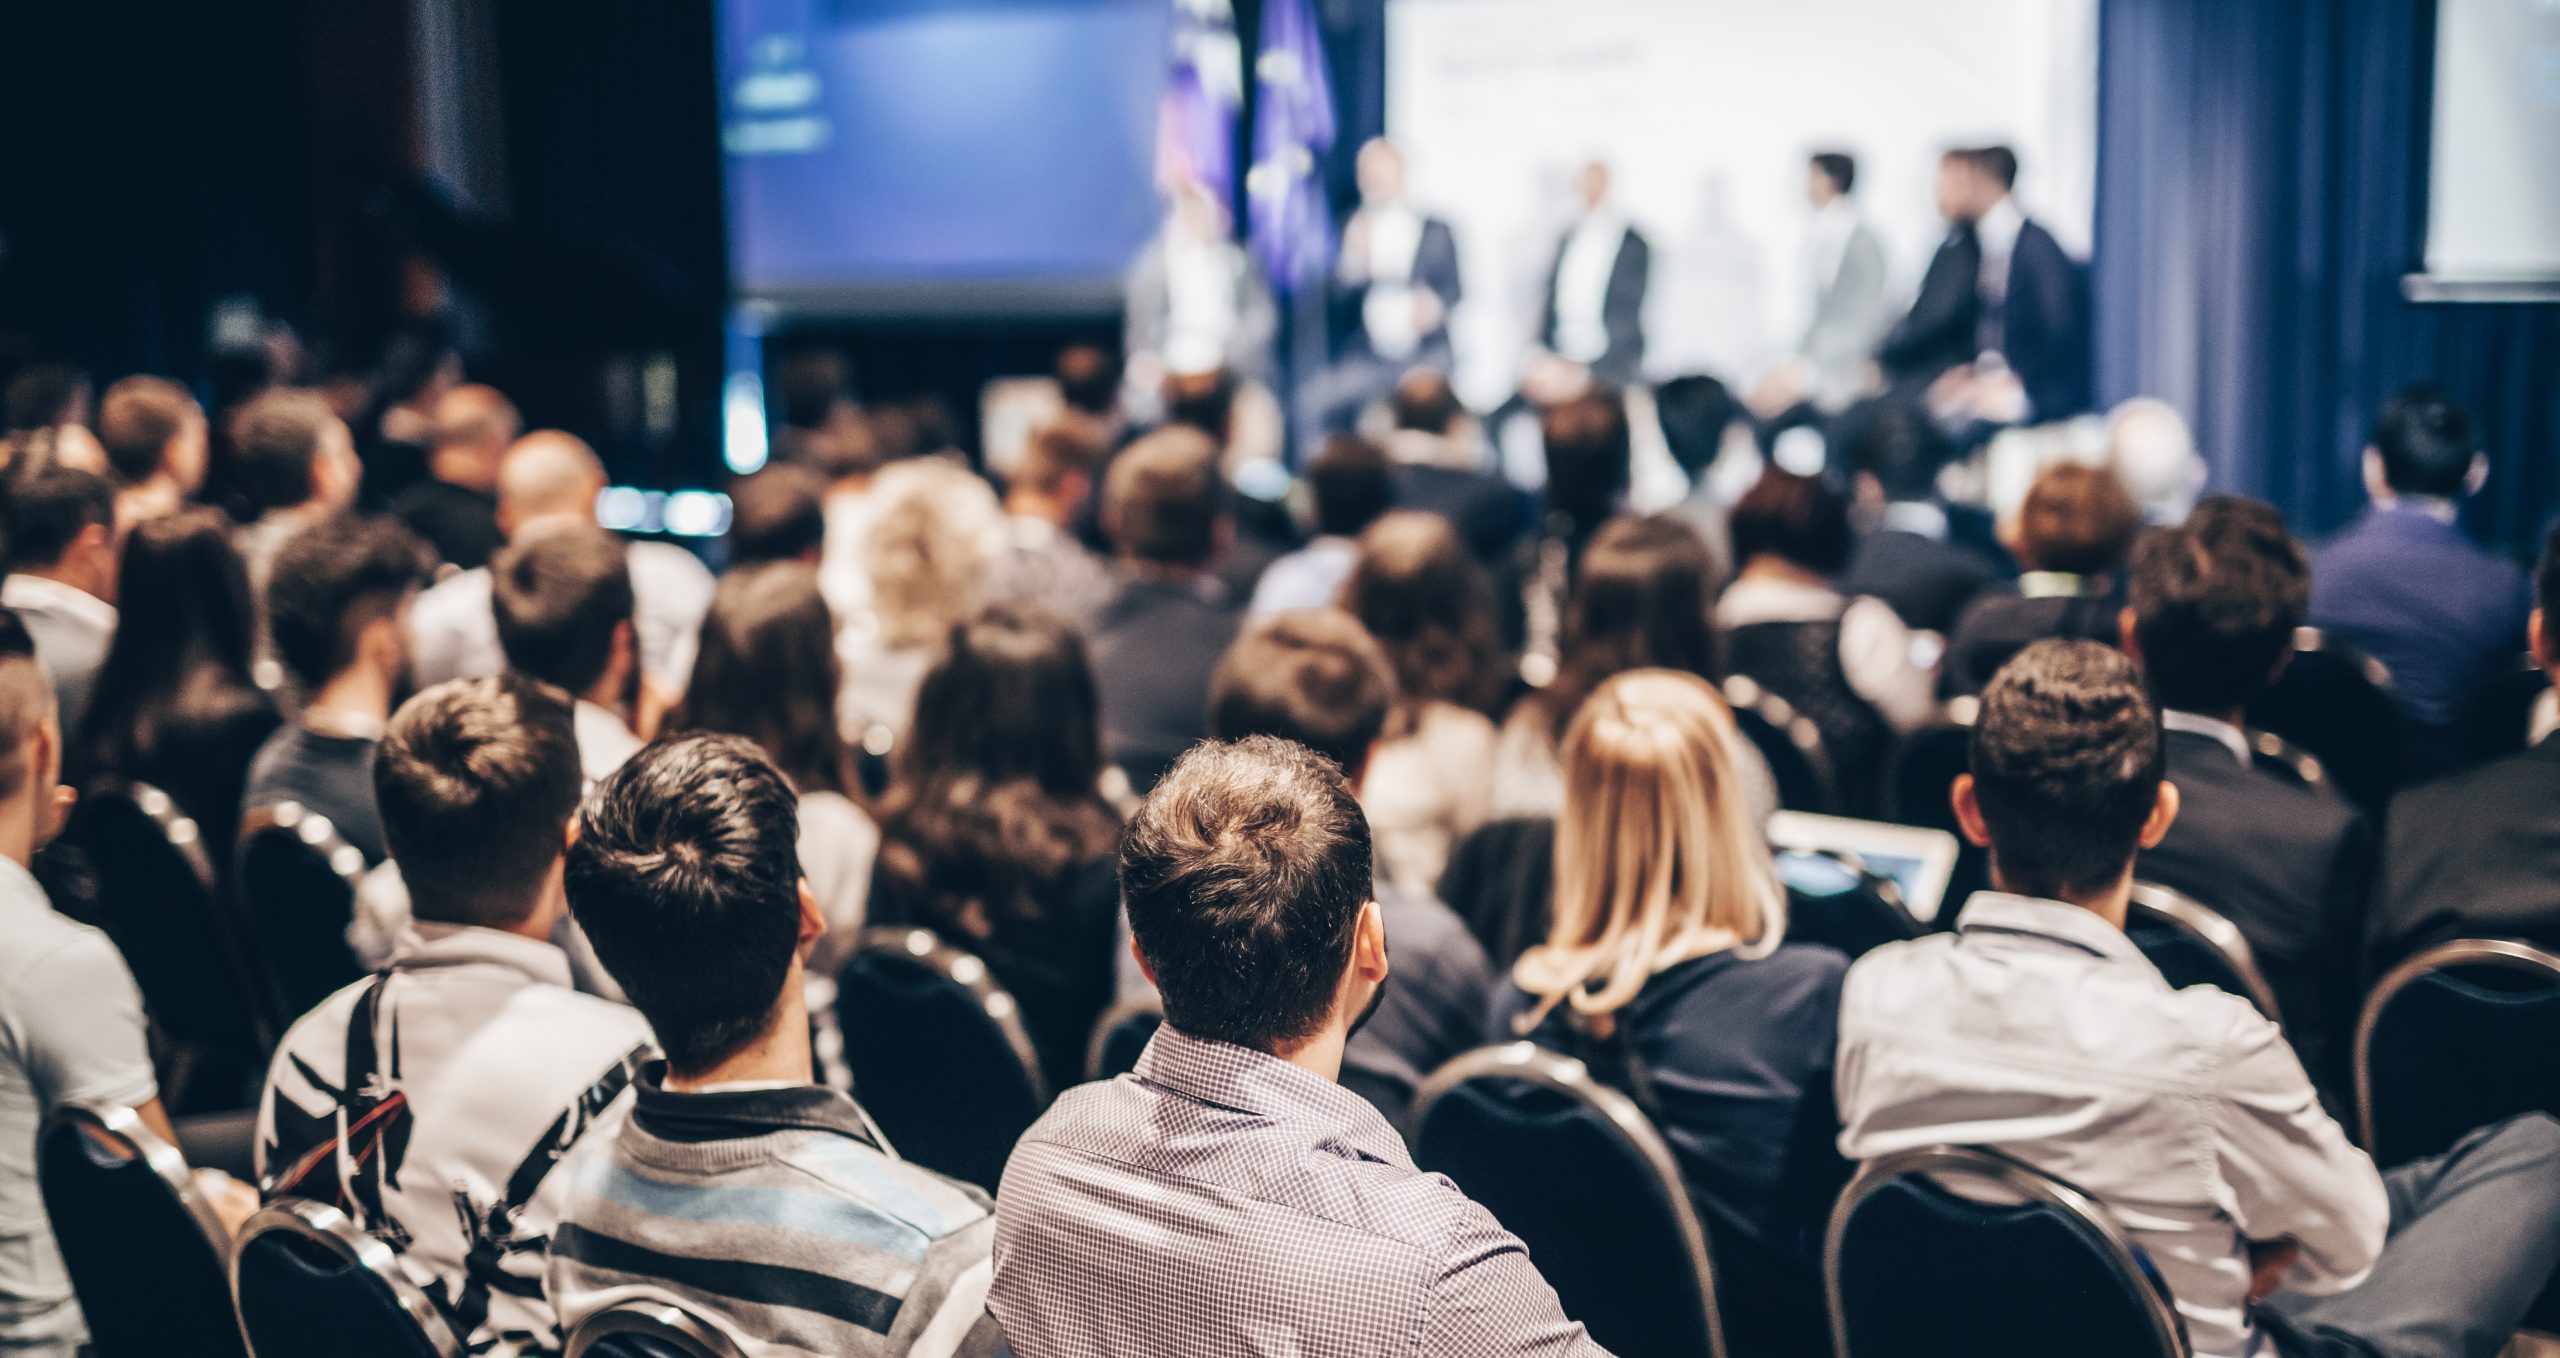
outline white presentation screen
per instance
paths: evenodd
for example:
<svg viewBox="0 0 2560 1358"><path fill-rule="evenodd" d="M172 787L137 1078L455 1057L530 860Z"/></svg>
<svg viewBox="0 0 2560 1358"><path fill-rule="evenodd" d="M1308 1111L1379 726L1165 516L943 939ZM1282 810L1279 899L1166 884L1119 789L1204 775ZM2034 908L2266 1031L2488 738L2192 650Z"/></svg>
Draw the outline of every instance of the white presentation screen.
<svg viewBox="0 0 2560 1358"><path fill-rule="evenodd" d="M2439 0L2426 265L2428 273L2453 281L2560 280L2560 0Z"/></svg>
<svg viewBox="0 0 2560 1358"><path fill-rule="evenodd" d="M1480 403L1507 396L1538 315L1545 273L1570 210L1574 169L1595 154L1611 161L1617 197L1654 247L1646 317L1650 374L1707 371L1741 383L1791 347L1810 307L1805 158L1813 150L1846 149L1859 159L1857 195L1886 245L1898 294L1906 300L1944 231L1932 190L1940 152L1952 146L2005 142L2020 155L2019 201L2079 256L2089 249L2095 162L2096 0L1391 0L1388 18L1388 125L1408 153L1412 198L1421 209L1448 217L1458 235L1467 297L1453 320L1462 394Z"/></svg>

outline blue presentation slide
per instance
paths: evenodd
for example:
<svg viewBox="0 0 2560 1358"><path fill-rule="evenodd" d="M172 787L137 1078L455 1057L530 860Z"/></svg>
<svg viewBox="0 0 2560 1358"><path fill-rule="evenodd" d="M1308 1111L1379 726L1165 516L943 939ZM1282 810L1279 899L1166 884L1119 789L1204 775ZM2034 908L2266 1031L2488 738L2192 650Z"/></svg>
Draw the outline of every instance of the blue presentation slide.
<svg viewBox="0 0 2560 1358"><path fill-rule="evenodd" d="M720 11L721 110L733 277L746 295L860 303L867 294L915 295L922 288L1105 296L1156 229L1160 210L1152 184L1156 111L1167 61L1168 0L727 0Z"/></svg>

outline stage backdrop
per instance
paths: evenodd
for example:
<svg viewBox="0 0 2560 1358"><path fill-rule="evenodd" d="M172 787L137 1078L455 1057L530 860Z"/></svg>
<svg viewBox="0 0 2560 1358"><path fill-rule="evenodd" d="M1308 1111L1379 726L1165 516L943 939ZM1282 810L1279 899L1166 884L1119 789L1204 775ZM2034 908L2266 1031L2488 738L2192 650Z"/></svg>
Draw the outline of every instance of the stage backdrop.
<svg viewBox="0 0 2560 1358"><path fill-rule="evenodd" d="M1388 0L1385 77L1387 128L1409 151L1413 198L1455 224L1468 292L1455 323L1463 393L1487 405L1508 394L1537 316L1545 274L1569 211L1573 169L1595 154L1613 163L1618 196L1655 249L1648 313L1649 369L1656 375L1702 370L1744 381L1793 343L1807 307L1805 156L1816 149L1847 149L1859 158L1858 195L1886 242L1898 290L1906 297L1945 230L1931 195L1939 154L1950 146L2000 141L2017 148L2023 167L2019 198L2077 254L2088 250L2095 165L2095 0L1831 0L1817 5L1731 0Z"/></svg>

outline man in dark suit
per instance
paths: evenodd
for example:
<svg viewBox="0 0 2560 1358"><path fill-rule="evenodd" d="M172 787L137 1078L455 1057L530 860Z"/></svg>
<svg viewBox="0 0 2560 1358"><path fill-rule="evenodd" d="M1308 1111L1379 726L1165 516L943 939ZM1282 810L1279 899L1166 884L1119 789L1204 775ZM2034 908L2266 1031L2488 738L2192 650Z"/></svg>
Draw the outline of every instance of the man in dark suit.
<svg viewBox="0 0 2560 1358"><path fill-rule="evenodd" d="M1474 554L1491 566L1506 561L1533 514L1533 498L1497 473L1484 469L1481 429L1455 393L1445 373L1418 369L1397 383L1390 401L1395 430L1387 439L1397 506L1436 513L1451 521Z"/></svg>
<svg viewBox="0 0 2560 1358"><path fill-rule="evenodd" d="M2420 727L2433 732L2449 727L2469 690L2513 658L2532 602L2524 575L2515 566L2475 545L2458 526L2458 503L2485 478L2486 464L2468 414L2444 390L2423 384L2402 390L2381 410L2363 461L2372 507L2356 523L2329 541L2315 556L2310 622L2380 662L2391 673L2394 692Z"/></svg>
<svg viewBox="0 0 2560 1358"><path fill-rule="evenodd" d="M1910 313L1879 351L1889 373L1933 387L1933 394L1989 425L2039 424L2070 418L2092 409L2093 385L2089 309L2085 273L2044 226L2026 217L2011 194L2017 172L2016 155L2005 146L1950 151L1941 160L1937 191L1940 209L1958 227L1941 247Z"/></svg>
<svg viewBox="0 0 2560 1358"><path fill-rule="evenodd" d="M2370 930L2377 969L2432 943L2456 937L2513 937L2560 949L2560 733L2517 753L2402 794L2391 806L2380 892ZM2527 631L2531 653L2547 674L2560 676L2560 528L2547 537L2536 576L2537 607L2529 616Z"/></svg>
<svg viewBox="0 0 2560 1358"><path fill-rule="evenodd" d="M1332 366L1303 385L1301 401L1310 432L1318 435L1350 428L1366 405L1386 395L1402 375L1417 368L1446 372L1453 364L1448 320L1463 294L1457 246L1448 222L1419 213L1405 198L1406 167L1400 149L1382 137L1364 144L1356 160L1361 206L1345 224L1327 295Z"/></svg>
<svg viewBox="0 0 2560 1358"><path fill-rule="evenodd" d="M2201 502L2182 526L2155 530L2137 549L2122 626L2122 646L2138 660L2162 713L2167 774L2184 801L2176 823L2158 846L2140 855L2136 876L2185 893L2226 917L2243 932L2276 995L2285 1029L2314 1080L2333 1093L2344 1088L2348 1037L2357 1012L2360 944L2373 861L2373 838L2362 816L2333 791L2257 765L2240 714L2286 660L2310 590L2306 559L2274 509L2260 502L2220 495Z"/></svg>
<svg viewBox="0 0 2560 1358"><path fill-rule="evenodd" d="M1168 427L1131 444L1112 462L1104 485L1103 526L1115 546L1113 593L1085 628L1100 703L1106 754L1143 794L1182 751L1206 734L1209 681L1239 627L1240 611L1208 565L1230 536L1215 442L1192 428Z"/></svg>
<svg viewBox="0 0 2560 1358"><path fill-rule="evenodd" d="M1844 593L1882 598L1912 627L1947 633L1966 604L1998 577L1995 561L1957 538L1954 508L1937 495L1937 478L1949 455L1944 437L1916 403L1883 398L1854 407L1838 421L1855 473L1856 498L1869 523L1840 586Z"/></svg>
<svg viewBox="0 0 2560 1358"><path fill-rule="evenodd" d="M1548 273L1538 339L1547 356L1565 365L1558 372L1563 380L1598 378L1624 386L1640 377L1645 345L1641 317L1651 269L1649 243L1610 199L1610 169L1603 161L1585 164L1578 179L1582 211L1563 238ZM1531 397L1547 404L1549 397L1532 391Z"/></svg>

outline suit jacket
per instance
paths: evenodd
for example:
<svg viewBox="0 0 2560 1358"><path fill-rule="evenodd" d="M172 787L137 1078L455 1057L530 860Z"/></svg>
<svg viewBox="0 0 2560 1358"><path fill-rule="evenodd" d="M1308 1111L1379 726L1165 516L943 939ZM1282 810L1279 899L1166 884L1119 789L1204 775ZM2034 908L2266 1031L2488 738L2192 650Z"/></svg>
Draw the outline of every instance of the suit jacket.
<svg viewBox="0 0 2560 1358"><path fill-rule="evenodd" d="M2473 544L2459 529L2415 507L2376 507L2313 554L2309 623L2381 662L2391 672L2394 693L2418 722L2435 728L2449 725L2468 693L2523 650L2526 621L2532 606L2531 587L2522 570Z"/></svg>
<svg viewBox="0 0 2560 1358"><path fill-rule="evenodd" d="M1525 531L1534 512L1533 498L1496 473L1427 464L1403 463L1391 470L1397 507L1432 512L1449 520L1475 555L1489 565L1506 562L1514 544Z"/></svg>
<svg viewBox="0 0 2560 1358"><path fill-rule="evenodd" d="M1142 794L1185 749L1206 735L1207 697L1215 667L1238 631L1240 615L1216 581L1188 582L1122 573L1114 596L1096 613L1085 633L1100 700L1106 754L1122 768Z"/></svg>
<svg viewBox="0 0 2560 1358"><path fill-rule="evenodd" d="M1988 589L1964 607L1949 638L1940 670L1940 697L1977 696L2002 666L2033 642L2052 637L2092 640L2111 645L2117 641L2117 621L2123 598L2120 584L2099 593L2022 595L2009 589Z"/></svg>
<svg viewBox="0 0 2560 1358"><path fill-rule="evenodd" d="M1893 326L1877 349L1877 358L1891 383L1899 389L1921 388L1949 369L1977 357L1977 318L1981 251L1969 223L1955 226L1933 256L1909 311Z"/></svg>
<svg viewBox="0 0 2560 1358"><path fill-rule="evenodd" d="M1440 218L1425 216L1409 278L1410 286L1431 291L1445 307L1440 324L1419 336L1419 347L1407 361L1414 366L1446 366L1451 350L1446 313L1464 298L1459 258L1452 228ZM1374 356L1363 316L1372 280L1345 281L1337 270L1328 285L1328 300L1337 356Z"/></svg>
<svg viewBox="0 0 2560 1358"><path fill-rule="evenodd" d="M1860 220L1848 236L1837 270L1817 287L1810 321L1797 350L1815 369L1814 403L1827 409L1844 406L1856 396L1862 384L1863 369L1888 320L1884 309L1887 266L1882 244L1870 226Z"/></svg>
<svg viewBox="0 0 2560 1358"><path fill-rule="evenodd" d="M1861 541L1839 586L1844 594L1874 596L1887 601L1910 627L1943 632L1950 631L1963 607L1998 578L1994 564L1980 554L1956 543L1905 531L1887 529L1869 533Z"/></svg>
<svg viewBox="0 0 2560 1358"><path fill-rule="evenodd" d="M2086 274L2079 262L2070 258L2047 229L2030 219L2023 224L2010 256L2010 272L2001 308L1997 348L2024 388L2030 404L2029 423L2043 423L2083 414L2093 406L2092 342Z"/></svg>
<svg viewBox="0 0 2560 1358"><path fill-rule="evenodd" d="M2376 971L2421 947L2456 937L2514 937L2549 948L2560 947L2560 736L2551 737L2521 752L2403 793L2391 805L2381 887L2370 931Z"/></svg>
<svg viewBox="0 0 2560 1358"><path fill-rule="evenodd" d="M2346 1087L2349 1042L2361 997L2361 947L2374 858L2374 839L2362 815L2333 791L2310 788L2276 772L2244 764L2212 736L2173 730L2163 733L2168 778L2182 793L2182 809L2161 845L2140 855L2135 875L2186 894L2226 917L2243 932L2276 995L2286 1032L2314 1080L2335 1094Z"/></svg>
<svg viewBox="0 0 2560 1358"><path fill-rule="evenodd" d="M1649 282L1650 260L1649 242L1632 224L1626 230L1607 283L1603 314L1609 345L1601 357L1590 365L1594 374L1620 384L1633 382L1641 373L1645 344L1642 326L1642 311ZM1551 349L1556 345L1558 325L1556 287L1569 235L1559 243L1547 274L1540 328L1540 343Z"/></svg>

